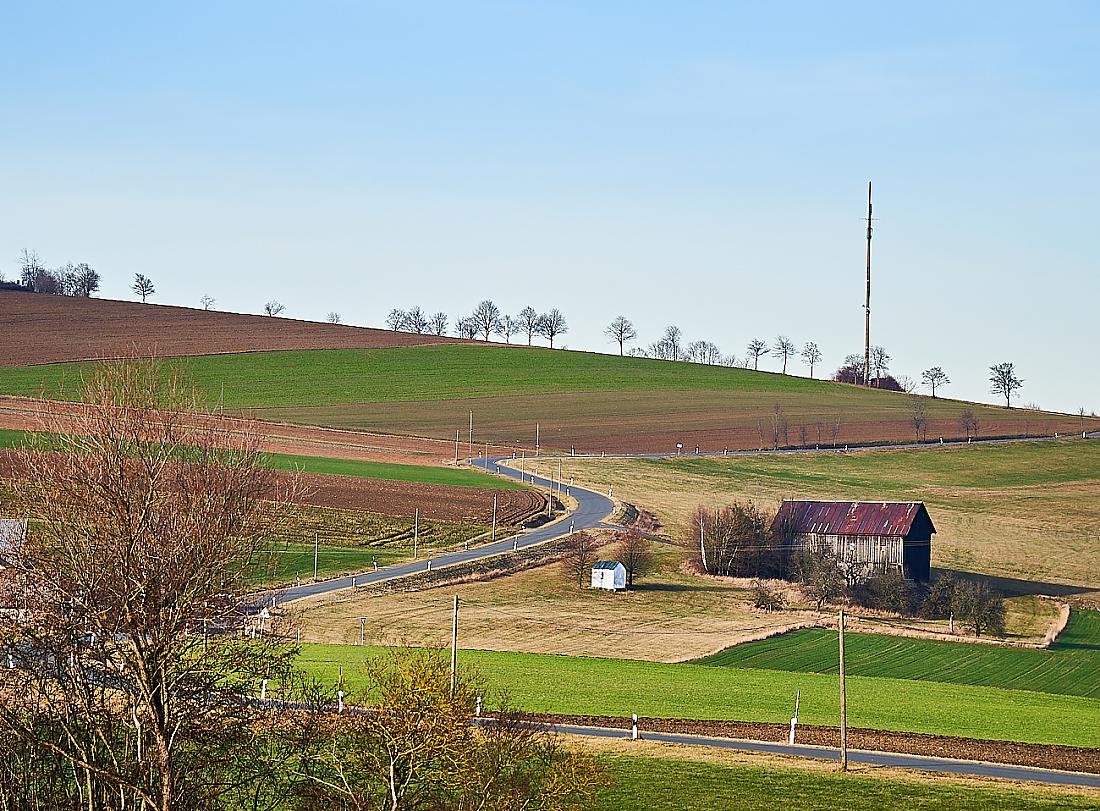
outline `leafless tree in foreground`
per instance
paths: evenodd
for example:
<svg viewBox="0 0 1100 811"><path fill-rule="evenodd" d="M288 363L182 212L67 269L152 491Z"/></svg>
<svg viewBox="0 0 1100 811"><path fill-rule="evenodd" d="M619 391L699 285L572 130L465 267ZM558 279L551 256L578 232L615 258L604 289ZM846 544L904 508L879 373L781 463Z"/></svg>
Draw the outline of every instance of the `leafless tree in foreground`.
<svg viewBox="0 0 1100 811"><path fill-rule="evenodd" d="M1017 377L1013 363L1006 362L993 365L990 369L991 392L1000 395L1005 398L1007 408L1011 408L1011 399L1014 393L1022 388L1023 380Z"/></svg>
<svg viewBox="0 0 1100 811"><path fill-rule="evenodd" d="M611 341L617 343L620 349L620 356L624 356L624 349L625 343L631 342L637 338L637 332L632 322L624 316L620 315L613 320L604 331Z"/></svg>
<svg viewBox="0 0 1100 811"><path fill-rule="evenodd" d="M813 342L807 342L804 346L801 353L802 358L809 367L810 377L814 378L814 368L822 359L822 354L817 344Z"/></svg>
<svg viewBox="0 0 1100 811"><path fill-rule="evenodd" d="M264 311L267 316L272 317L280 315L287 308L283 304L276 300L271 300L264 305Z"/></svg>
<svg viewBox="0 0 1100 811"><path fill-rule="evenodd" d="M788 360L797 352L796 346L788 337L781 335L775 341L772 348L772 353L782 359L782 373L786 374Z"/></svg>
<svg viewBox="0 0 1100 811"><path fill-rule="evenodd" d="M136 273L131 288L136 294L140 296L143 303L145 303L148 296L155 293L155 287L151 279L140 273Z"/></svg>
<svg viewBox="0 0 1100 811"><path fill-rule="evenodd" d="M936 366L924 371L921 376L924 383L930 387L932 397L936 398L937 387L948 384L951 382L948 376L941 367Z"/></svg>
<svg viewBox="0 0 1100 811"><path fill-rule="evenodd" d="M30 521L30 531L14 562L19 611L0 613L0 636L15 654L16 667L0 669L0 765L0 786L8 807L119 808L164 811L215 808L253 808L275 765L268 758L273 731L269 712L241 698L255 695L262 679L270 679L269 697L289 684L289 662L293 652L270 641L271 625L260 627L262 638L245 641L236 635L247 620L239 594L263 544L281 519L278 504L288 495L272 472L258 466L258 436L246 423L196 415L193 389L152 360L101 363L82 383L82 401L69 409L54 407L43 421L39 444L15 453L16 495Z"/></svg>
<svg viewBox="0 0 1100 811"><path fill-rule="evenodd" d="M769 350L767 344L763 341L759 339L754 339L747 345L747 356L752 359L754 371L758 369L759 359L764 355L768 354Z"/></svg>

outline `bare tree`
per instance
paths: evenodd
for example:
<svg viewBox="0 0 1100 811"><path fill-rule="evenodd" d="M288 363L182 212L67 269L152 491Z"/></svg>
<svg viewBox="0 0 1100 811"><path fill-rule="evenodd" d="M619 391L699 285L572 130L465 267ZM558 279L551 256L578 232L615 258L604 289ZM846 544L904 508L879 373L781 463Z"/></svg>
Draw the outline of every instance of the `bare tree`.
<svg viewBox="0 0 1100 811"><path fill-rule="evenodd" d="M456 334L460 337L468 339L476 339L478 332L478 326L471 317L464 317L459 319L455 326L456 328Z"/></svg>
<svg viewBox="0 0 1100 811"><path fill-rule="evenodd" d="M627 588L633 587L635 578L643 577L651 571L654 564L652 542L640 534L630 532L615 548L614 552L615 558L626 568Z"/></svg>
<svg viewBox="0 0 1100 811"><path fill-rule="evenodd" d="M276 300L271 300L264 305L264 311L267 316L272 317L277 316L286 310L285 305Z"/></svg>
<svg viewBox="0 0 1100 811"><path fill-rule="evenodd" d="M200 299L200 303L203 309L208 311L212 309L216 302L214 298L208 294L204 294Z"/></svg>
<svg viewBox="0 0 1100 811"><path fill-rule="evenodd" d="M259 466L260 440L252 427L237 420L231 427L208 415L195 420L193 388L151 360L100 364L83 382L81 403L66 409L48 407L46 440L16 454L17 488L33 527L15 562L21 584L21 612L0 614L0 635L15 643L25 666L0 670L0 746L13 742L20 756L64 765L80 802L47 802L53 807L129 808L164 811L233 807L275 770L261 739L273 733L268 712L243 698L263 679L271 678L273 698L291 685L289 664L293 651L260 639L245 645L236 636L249 622L242 596L247 577L283 514L272 502L285 499L274 473ZM65 785L46 785L64 797Z"/></svg>
<svg viewBox="0 0 1100 811"><path fill-rule="evenodd" d="M405 329L406 319L406 311L395 308L389 311L385 323L387 328L395 331L399 331Z"/></svg>
<svg viewBox="0 0 1100 811"><path fill-rule="evenodd" d="M549 312L539 317L538 329L538 333L549 340L550 349L554 347L554 341L556 337L567 332L568 328L563 314L556 308L552 308Z"/></svg>
<svg viewBox="0 0 1100 811"><path fill-rule="evenodd" d="M809 367L810 373L810 377L814 378L814 368L822 359L822 354L817 344L813 342L807 342L804 346L801 353L802 358Z"/></svg>
<svg viewBox="0 0 1100 811"><path fill-rule="evenodd" d="M782 373L786 374L788 359L798 351L795 345L787 336L779 335L773 345L771 352L782 359Z"/></svg>
<svg viewBox="0 0 1100 811"><path fill-rule="evenodd" d="M518 316L522 332L526 333L527 339L527 345L531 346L534 335L538 333L540 319L539 315L532 307L528 306L521 310Z"/></svg>
<svg viewBox="0 0 1100 811"><path fill-rule="evenodd" d="M497 330L498 334L505 337L506 343L510 345L510 340L512 336L519 332L521 325L518 320L509 315L504 315L500 320Z"/></svg>
<svg viewBox="0 0 1100 811"><path fill-rule="evenodd" d="M968 439L977 437L979 429L979 421L974 412L970 409L966 409L959 415L959 425L960 429Z"/></svg>
<svg viewBox="0 0 1100 811"><path fill-rule="evenodd" d="M662 337L657 341L651 344L649 350L649 355L657 359L677 361L683 359L683 354L680 342L682 333L679 327L670 324L666 329Z"/></svg>
<svg viewBox="0 0 1100 811"><path fill-rule="evenodd" d="M593 536L586 532L574 532L568 537L562 562L562 571L566 580L583 589L591 581L591 567L596 561L597 544Z"/></svg>
<svg viewBox="0 0 1100 811"><path fill-rule="evenodd" d="M620 350L620 356L624 355L624 344L630 342L637 338L637 332L632 322L620 314L608 326L605 330L605 333L612 342L616 342L619 346Z"/></svg>
<svg viewBox="0 0 1100 811"><path fill-rule="evenodd" d="M881 382L886 374L888 374L891 357L882 346L874 346L871 350L871 369L874 373L875 377L875 385L880 386Z"/></svg>
<svg viewBox="0 0 1100 811"><path fill-rule="evenodd" d="M960 619L973 630L975 636L980 637L983 632L997 636L1005 636L1006 607L1003 595L983 582L974 582L964 581L957 588L957 598Z"/></svg>
<svg viewBox="0 0 1100 811"><path fill-rule="evenodd" d="M941 367L936 366L922 372L922 381L931 388L931 397L936 398L936 393L939 386L945 385L951 382L948 376Z"/></svg>
<svg viewBox="0 0 1100 811"><path fill-rule="evenodd" d="M917 442L927 437L927 406L924 400L919 397L913 397L910 401L910 420L915 432Z"/></svg>
<svg viewBox="0 0 1100 811"><path fill-rule="evenodd" d="M702 570L710 574L729 576L773 576L779 573L778 546L768 533L769 517L750 503L735 502L730 505L713 511L702 506L697 509L684 529L683 544L692 551L692 556Z"/></svg>
<svg viewBox="0 0 1100 811"><path fill-rule="evenodd" d="M501 310L490 300L483 300L477 306L472 314L471 318L483 340L489 341L492 333L499 331L501 324Z"/></svg>
<svg viewBox="0 0 1100 811"><path fill-rule="evenodd" d="M816 610L821 611L826 604L835 600L843 594L846 584L844 574L836 557L826 544L819 544L803 548L795 565L795 574L806 597L814 603Z"/></svg>
<svg viewBox="0 0 1100 811"><path fill-rule="evenodd" d="M89 297L95 292L99 290L100 284L100 274L86 263L78 263L67 273L68 281L67 287L69 295L84 297Z"/></svg>
<svg viewBox="0 0 1100 811"><path fill-rule="evenodd" d="M722 355L717 345L712 342L705 340L697 340L688 345L685 355L687 360L697 363L712 365L719 363L722 357Z"/></svg>
<svg viewBox="0 0 1100 811"><path fill-rule="evenodd" d="M768 354L769 350L768 345L763 341L758 339L753 339L747 346L747 356L752 359L754 372L758 370L759 359L764 355Z"/></svg>
<svg viewBox="0 0 1100 811"><path fill-rule="evenodd" d="M331 311L327 314L326 319L327 323L334 324L341 324L341 314L335 311Z"/></svg>
<svg viewBox="0 0 1100 811"><path fill-rule="evenodd" d="M430 319L430 329L431 333L438 336L442 336L446 334L448 325L448 317L446 313L439 311L434 314Z"/></svg>
<svg viewBox="0 0 1100 811"><path fill-rule="evenodd" d="M1022 387L1024 381L1017 377L1013 363L1005 362L990 366L991 393L1002 395L1006 401L1006 407L1011 409L1011 399L1014 393Z"/></svg>
<svg viewBox="0 0 1100 811"><path fill-rule="evenodd" d="M405 326L405 330L418 334L422 334L427 331L429 324L429 320L419 306L415 306L406 311Z"/></svg>
<svg viewBox="0 0 1100 811"><path fill-rule="evenodd" d="M143 303L146 302L148 296L156 292L153 282L147 277L140 273L136 273L131 288L136 294L140 296Z"/></svg>

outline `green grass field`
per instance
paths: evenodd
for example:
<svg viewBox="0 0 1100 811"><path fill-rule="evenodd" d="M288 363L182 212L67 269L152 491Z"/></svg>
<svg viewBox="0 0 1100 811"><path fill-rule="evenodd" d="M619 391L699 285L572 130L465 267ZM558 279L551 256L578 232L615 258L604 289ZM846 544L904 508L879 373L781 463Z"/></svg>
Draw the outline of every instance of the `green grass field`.
<svg viewBox="0 0 1100 811"><path fill-rule="evenodd" d="M1100 611L1073 610L1067 630L1071 642L1057 645L1051 651L992 647L987 645L935 641L874 634L853 633L846 636L846 670L853 676L872 676L977 685L1096 698L1100 695ZM813 628L800 630L762 641L742 644L698 660L699 664L818 673L838 673L837 635L835 631Z"/></svg>
<svg viewBox="0 0 1100 811"><path fill-rule="evenodd" d="M1019 811L1097 808L1095 797L1055 794L1051 792L953 784L940 781L890 780L879 777L822 773L796 767L717 764L684 759L606 755L601 758L611 784L602 792L598 808L608 811L634 811L640 809L679 811L712 811L716 809L740 809L744 811L764 811L781 807L789 811L877 811L906 808L927 811L975 811L987 809L1015 809Z"/></svg>
<svg viewBox="0 0 1100 811"><path fill-rule="evenodd" d="M262 457L262 465L280 470L294 470L310 473L349 476L461 487L472 487L486 489L524 489L524 485L503 476L489 476L468 468L450 468L419 465L328 458L285 454L265 453Z"/></svg>
<svg viewBox="0 0 1100 811"><path fill-rule="evenodd" d="M673 390L746 390L776 392L825 391L837 385L794 376L760 373L732 368L536 348L476 346L447 344L396 349L283 351L188 357L163 360L165 367L182 369L214 403L220 398L225 408L453 399L561 392ZM73 396L79 388L80 373L89 367L88 362L0 368L0 393L34 397L44 392L51 397ZM865 391L870 396L889 397L885 392Z"/></svg>
<svg viewBox="0 0 1100 811"><path fill-rule="evenodd" d="M801 691L800 720L811 725L838 725L838 679L832 675L679 664L662 664L636 661L461 650L458 664L479 671L493 689L507 693L515 706L528 711L563 713L741 720L786 724L792 711L796 689ZM1100 747L1100 700L1017 690L873 677L852 677L847 680L849 726L988 739ZM304 644L300 663L323 683L335 685L341 673L351 691L363 686L358 663L380 651L369 647Z"/></svg>
<svg viewBox="0 0 1100 811"><path fill-rule="evenodd" d="M455 468L343 459L275 453L263 453L260 458L260 464L273 469L332 475L337 475L459 487L472 487L484 489L523 489L523 485L502 476L488 476L467 468ZM0 429L0 448L13 448L22 447L35 435L28 431Z"/></svg>

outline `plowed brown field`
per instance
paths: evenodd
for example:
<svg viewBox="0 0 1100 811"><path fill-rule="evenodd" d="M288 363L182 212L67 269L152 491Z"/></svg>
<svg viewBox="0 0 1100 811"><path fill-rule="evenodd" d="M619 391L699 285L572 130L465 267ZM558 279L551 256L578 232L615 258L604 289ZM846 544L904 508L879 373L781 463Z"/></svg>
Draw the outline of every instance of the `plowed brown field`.
<svg viewBox="0 0 1100 811"><path fill-rule="evenodd" d="M164 357L278 350L382 348L456 342L460 339L349 326L134 302L0 291L0 336L31 336L24 340L0 340L0 367L152 354Z"/></svg>
<svg viewBox="0 0 1100 811"><path fill-rule="evenodd" d="M465 523L489 524L492 519L494 496L498 499L497 522L504 525L516 524L546 507L545 496L535 491L523 490L490 490L333 475L297 474L303 490L300 503L318 506L367 511L393 516L412 516L417 508L423 518Z"/></svg>

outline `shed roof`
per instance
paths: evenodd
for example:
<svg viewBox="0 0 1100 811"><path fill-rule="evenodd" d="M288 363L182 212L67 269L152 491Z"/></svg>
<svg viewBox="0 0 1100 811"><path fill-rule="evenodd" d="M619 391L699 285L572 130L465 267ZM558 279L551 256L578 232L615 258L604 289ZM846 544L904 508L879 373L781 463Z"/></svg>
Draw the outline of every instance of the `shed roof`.
<svg viewBox="0 0 1100 811"><path fill-rule="evenodd" d="M772 523L773 531L785 526L797 534L819 534L861 536L883 536L904 537L909 534L917 520L923 517L933 534L935 530L923 502L848 502L784 500Z"/></svg>
<svg viewBox="0 0 1100 811"><path fill-rule="evenodd" d="M591 567L594 570L613 570L622 565L620 562L612 560L602 560L604 561L599 561Z"/></svg>

